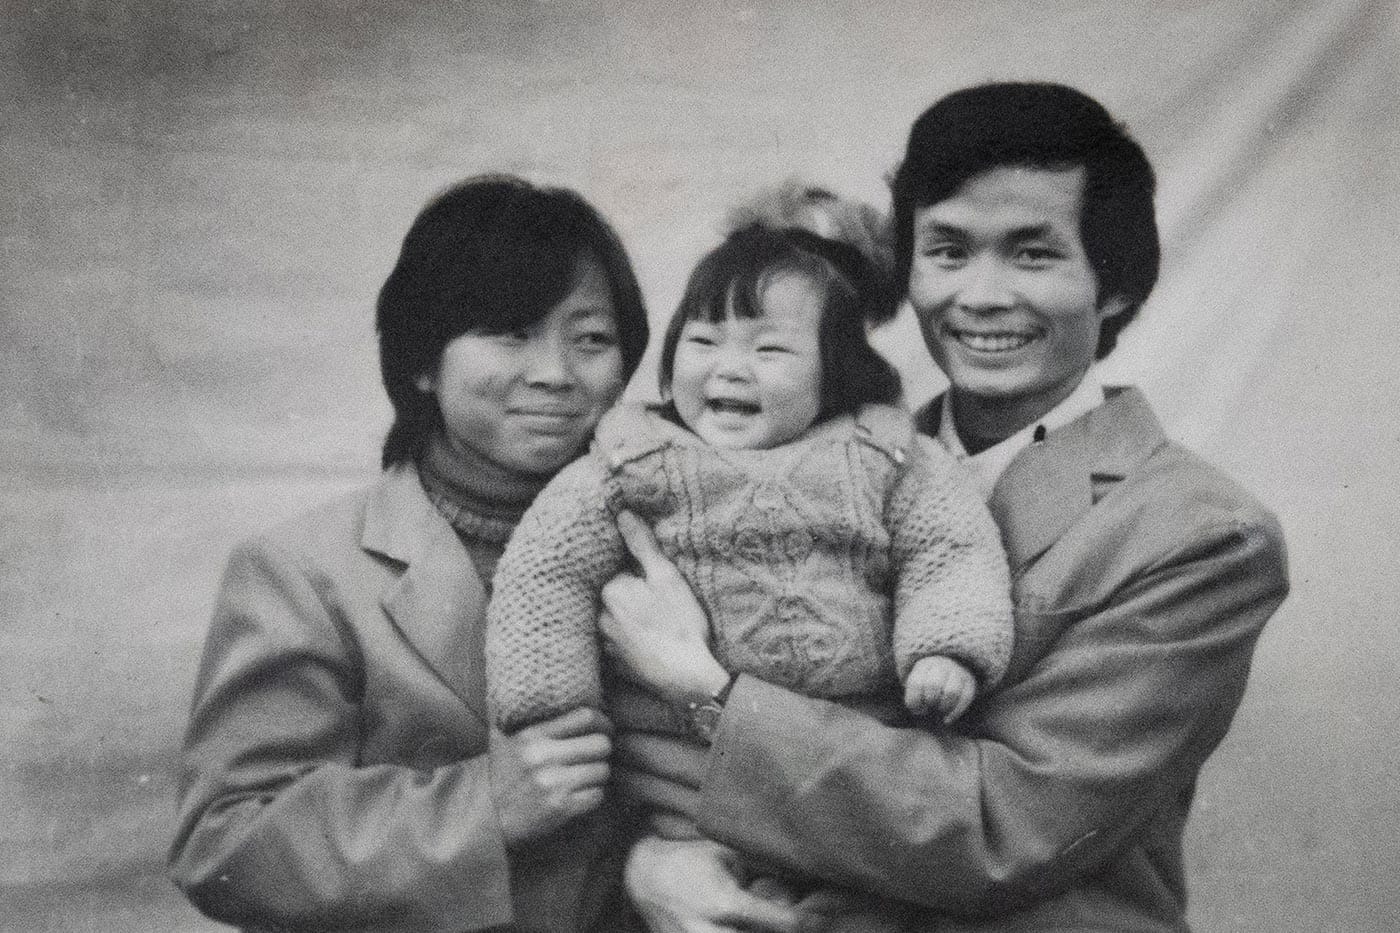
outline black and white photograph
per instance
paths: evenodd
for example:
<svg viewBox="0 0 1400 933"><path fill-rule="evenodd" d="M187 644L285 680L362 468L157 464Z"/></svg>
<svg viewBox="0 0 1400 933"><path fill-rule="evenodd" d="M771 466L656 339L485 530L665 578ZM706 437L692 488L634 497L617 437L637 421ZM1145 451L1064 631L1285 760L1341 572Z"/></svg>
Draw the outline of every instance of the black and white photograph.
<svg viewBox="0 0 1400 933"><path fill-rule="evenodd" d="M1400 363L1400 10L1391 1L825 0L285 0L10 0L0 12L0 933L1387 933L1400 928Z"/></svg>

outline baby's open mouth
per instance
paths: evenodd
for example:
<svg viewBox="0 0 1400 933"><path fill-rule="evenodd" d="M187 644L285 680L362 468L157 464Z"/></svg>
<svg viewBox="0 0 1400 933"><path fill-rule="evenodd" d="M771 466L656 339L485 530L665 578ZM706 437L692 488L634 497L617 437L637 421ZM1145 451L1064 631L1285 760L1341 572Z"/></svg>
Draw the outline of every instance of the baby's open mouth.
<svg viewBox="0 0 1400 933"><path fill-rule="evenodd" d="M761 410L758 403L735 399L713 398L707 401L707 407L714 412L722 414L755 415Z"/></svg>

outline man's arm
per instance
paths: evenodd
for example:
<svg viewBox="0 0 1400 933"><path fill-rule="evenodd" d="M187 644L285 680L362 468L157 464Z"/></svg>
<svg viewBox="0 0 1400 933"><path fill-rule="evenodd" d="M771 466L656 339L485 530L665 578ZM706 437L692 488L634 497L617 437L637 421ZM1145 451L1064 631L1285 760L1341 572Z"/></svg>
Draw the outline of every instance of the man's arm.
<svg viewBox="0 0 1400 933"><path fill-rule="evenodd" d="M1168 797L1184 792L1225 733L1244 690L1254 642L1287 589L1280 533L1272 520L1244 522L1224 519L1147 565L1105 604L1068 624L1063 634L1024 677L986 699L968 718L968 733L887 728L836 704L811 700L751 678L741 678L731 695L713 746L695 815L704 833L743 851L834 882L928 906L941 912L975 914L1054 894L1105 863Z"/></svg>

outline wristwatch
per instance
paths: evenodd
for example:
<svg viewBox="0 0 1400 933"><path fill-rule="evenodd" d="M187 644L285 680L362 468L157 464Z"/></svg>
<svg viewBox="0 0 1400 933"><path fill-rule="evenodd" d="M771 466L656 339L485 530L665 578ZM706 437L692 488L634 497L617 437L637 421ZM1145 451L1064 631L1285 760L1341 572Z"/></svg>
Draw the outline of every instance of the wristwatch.
<svg viewBox="0 0 1400 933"><path fill-rule="evenodd" d="M726 684L710 697L703 701L690 701L686 709L688 725L692 734L706 743L712 742L719 725L725 704L737 681L739 674L731 674Z"/></svg>

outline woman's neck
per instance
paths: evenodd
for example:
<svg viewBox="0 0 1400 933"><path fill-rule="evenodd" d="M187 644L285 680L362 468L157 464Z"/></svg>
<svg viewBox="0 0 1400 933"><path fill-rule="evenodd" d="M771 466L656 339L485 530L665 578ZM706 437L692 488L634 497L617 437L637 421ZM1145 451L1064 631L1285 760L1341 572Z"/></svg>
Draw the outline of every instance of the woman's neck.
<svg viewBox="0 0 1400 933"><path fill-rule="evenodd" d="M426 487L434 494L444 496L461 508L485 518L518 519L550 478L516 473L506 470L459 445L452 445L439 431L429 439L419 460L419 468Z"/></svg>

